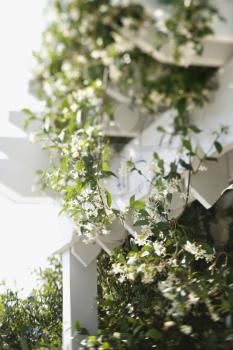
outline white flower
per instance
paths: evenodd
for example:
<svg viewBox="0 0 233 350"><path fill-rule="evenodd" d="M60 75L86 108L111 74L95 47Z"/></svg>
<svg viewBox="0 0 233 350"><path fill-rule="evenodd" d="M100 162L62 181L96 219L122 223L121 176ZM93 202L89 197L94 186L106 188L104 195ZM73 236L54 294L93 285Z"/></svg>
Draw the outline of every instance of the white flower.
<svg viewBox="0 0 233 350"><path fill-rule="evenodd" d="M137 261L137 258L134 256L133 256L129 258L127 262L128 265L136 265Z"/></svg>
<svg viewBox="0 0 233 350"><path fill-rule="evenodd" d="M189 300L190 304L196 304L199 300L200 298L193 292L192 291L189 295Z"/></svg>
<svg viewBox="0 0 233 350"><path fill-rule="evenodd" d="M220 318L216 313L212 312L211 311L211 315L210 313L212 320L216 322L220 320Z"/></svg>
<svg viewBox="0 0 233 350"><path fill-rule="evenodd" d="M79 13L76 8L72 8L69 14L70 18L75 21L79 19Z"/></svg>
<svg viewBox="0 0 233 350"><path fill-rule="evenodd" d="M198 170L201 172L207 171L208 169L206 166L202 165L200 165Z"/></svg>
<svg viewBox="0 0 233 350"><path fill-rule="evenodd" d="M184 3L185 7L189 7L191 4L191 0L185 0Z"/></svg>
<svg viewBox="0 0 233 350"><path fill-rule="evenodd" d="M135 239L136 243L140 246L142 246L146 244L148 236L142 233L143 234L136 234Z"/></svg>
<svg viewBox="0 0 233 350"><path fill-rule="evenodd" d="M69 73L72 69L72 66L70 62L66 61L62 64L62 70L67 73L68 71Z"/></svg>
<svg viewBox="0 0 233 350"><path fill-rule="evenodd" d="M51 124L50 123L50 119L48 118L47 117L44 124L44 128L46 132L49 130Z"/></svg>
<svg viewBox="0 0 233 350"><path fill-rule="evenodd" d="M163 95L157 92L158 91L153 91L149 96L150 100L154 103L156 104L160 104L161 103L163 99Z"/></svg>
<svg viewBox="0 0 233 350"><path fill-rule="evenodd" d="M121 275L118 279L120 283L123 283L125 281L126 277L125 275Z"/></svg>
<svg viewBox="0 0 233 350"><path fill-rule="evenodd" d="M62 142L64 140L65 134L65 130L63 129L58 136L59 140Z"/></svg>
<svg viewBox="0 0 233 350"><path fill-rule="evenodd" d="M102 235L109 235L111 232L109 229L103 228L101 232ZM98 212L97 210L97 214L98 216Z"/></svg>
<svg viewBox="0 0 233 350"><path fill-rule="evenodd" d="M154 15L156 22L156 27L159 31L164 33L168 33L168 30L166 24L166 20L168 19L169 15L162 9L157 9L154 11Z"/></svg>
<svg viewBox="0 0 233 350"><path fill-rule="evenodd" d="M146 284L152 283L154 280L155 273L155 269L150 267L151 266L147 266L146 271L144 273L142 278L142 282Z"/></svg>
<svg viewBox="0 0 233 350"><path fill-rule="evenodd" d="M43 83L43 88L47 96L50 97L53 95L53 91L52 86L48 83L50 82L46 81Z"/></svg>
<svg viewBox="0 0 233 350"><path fill-rule="evenodd" d="M181 193L180 194L180 198L184 200L188 199L187 198L187 194L183 192Z"/></svg>
<svg viewBox="0 0 233 350"><path fill-rule="evenodd" d="M154 266L152 264L152 266L145 263L144 263L137 267L137 273L141 273L142 275L142 282L146 284L153 282L156 271Z"/></svg>
<svg viewBox="0 0 233 350"><path fill-rule="evenodd" d="M117 263L116 263L112 265L112 271L114 274L118 274L122 273L123 270L121 264Z"/></svg>
<svg viewBox="0 0 233 350"><path fill-rule="evenodd" d="M174 193L178 192L179 187L180 183L180 180L178 179L173 179L168 185L168 193Z"/></svg>
<svg viewBox="0 0 233 350"><path fill-rule="evenodd" d="M187 335L191 334L192 330L192 327L188 325L182 325L180 328L181 332Z"/></svg>
<svg viewBox="0 0 233 350"><path fill-rule="evenodd" d="M201 246L202 245L197 245L194 243L189 242L191 241L187 241L184 247L185 250L191 254L194 255L196 260L202 259L204 258L208 261L212 261L214 257L212 254L208 254Z"/></svg>
<svg viewBox="0 0 233 350"><path fill-rule="evenodd" d="M153 246L154 248L155 254L159 256L164 255L166 253L166 249L165 248L162 244L158 242L154 242Z"/></svg>
<svg viewBox="0 0 233 350"><path fill-rule="evenodd" d="M122 21L124 26L129 28L130 27L132 26L134 22L132 18L126 17L127 18L124 17Z"/></svg>
<svg viewBox="0 0 233 350"><path fill-rule="evenodd" d="M110 4L113 6L120 6L118 5L124 6L128 6L130 4L131 0L110 0Z"/></svg>
<svg viewBox="0 0 233 350"><path fill-rule="evenodd" d="M168 329L174 326L175 324L175 322L173 321L166 321L164 324L164 328L167 329Z"/></svg>
<svg viewBox="0 0 233 350"><path fill-rule="evenodd" d="M75 103L73 103L70 107L70 108L72 112L76 112L78 107L79 106Z"/></svg>
<svg viewBox="0 0 233 350"><path fill-rule="evenodd" d="M80 124L81 122L82 113L81 110L78 110L76 116L76 120L77 124Z"/></svg>
<svg viewBox="0 0 233 350"><path fill-rule="evenodd" d="M144 276L142 278L142 282L146 284L152 283L154 279L154 275L148 274L144 274Z"/></svg>
<svg viewBox="0 0 233 350"><path fill-rule="evenodd" d="M122 334L118 332L114 332L113 334L113 338L114 337L118 339L120 339L121 335Z"/></svg>
<svg viewBox="0 0 233 350"><path fill-rule="evenodd" d="M110 64L109 67L109 75L112 81L113 80L115 82L119 80L121 75L121 71L118 69L116 65L112 64Z"/></svg>
<svg viewBox="0 0 233 350"><path fill-rule="evenodd" d="M130 64L131 62L131 58L129 54L124 54L123 59L126 64Z"/></svg>
<svg viewBox="0 0 233 350"><path fill-rule="evenodd" d="M134 281L136 276L135 277L135 272L130 272L127 274L127 278L132 281Z"/></svg>
<svg viewBox="0 0 233 350"><path fill-rule="evenodd" d="M152 161L151 163L150 161L148 168L149 172L153 174L158 173L160 173L160 169L157 164L156 162Z"/></svg>
<svg viewBox="0 0 233 350"><path fill-rule="evenodd" d="M91 56L92 58L97 59L101 58L101 51L98 51L94 50L93 52L92 50Z"/></svg>

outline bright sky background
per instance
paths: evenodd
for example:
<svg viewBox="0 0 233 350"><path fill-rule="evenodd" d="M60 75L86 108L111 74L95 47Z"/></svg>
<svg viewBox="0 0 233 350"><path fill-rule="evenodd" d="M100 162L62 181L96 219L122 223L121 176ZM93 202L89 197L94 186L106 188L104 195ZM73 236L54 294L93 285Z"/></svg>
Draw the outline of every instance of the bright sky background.
<svg viewBox="0 0 233 350"><path fill-rule="evenodd" d="M65 220L57 217L57 207L44 201L34 202L26 199L23 203L15 203L11 189L6 188L0 189L0 280L5 279L12 286L15 279L19 288L24 288L27 293L33 286L33 280L30 271L36 267L45 265L47 256L60 247L69 225ZM12 137L25 138L24 132L15 126L8 122L9 111L19 111L26 106L38 110L38 105L28 93L28 82L30 78L33 62L32 51L38 49L40 45L42 31L44 26L43 15L46 0L8 0L1 2L0 21L0 41L1 45L0 64L0 101L0 177L1 175L1 160L6 157L1 151L1 137ZM17 179L17 173L12 175ZM14 152L14 144L11 151Z"/></svg>

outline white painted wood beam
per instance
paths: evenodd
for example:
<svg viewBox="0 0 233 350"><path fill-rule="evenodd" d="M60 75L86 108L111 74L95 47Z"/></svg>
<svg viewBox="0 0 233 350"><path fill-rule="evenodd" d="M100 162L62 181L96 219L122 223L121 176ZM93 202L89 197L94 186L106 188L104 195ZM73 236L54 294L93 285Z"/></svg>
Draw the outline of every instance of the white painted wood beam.
<svg viewBox="0 0 233 350"><path fill-rule="evenodd" d="M73 255L70 249L69 249L62 254L63 278L63 350L78 350L80 341L83 339L83 336L77 335L74 326L76 322L80 323L82 327L87 329L90 334L95 334L98 327L97 308L97 303L96 299L97 293L97 272L96 259L87 267L84 267Z"/></svg>

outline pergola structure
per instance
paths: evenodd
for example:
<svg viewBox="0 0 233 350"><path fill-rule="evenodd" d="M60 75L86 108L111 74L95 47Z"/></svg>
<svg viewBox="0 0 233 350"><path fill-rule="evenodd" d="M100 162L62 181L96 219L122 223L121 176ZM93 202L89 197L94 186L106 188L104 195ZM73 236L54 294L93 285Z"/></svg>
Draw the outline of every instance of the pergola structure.
<svg viewBox="0 0 233 350"><path fill-rule="evenodd" d="M195 65L212 66L220 69L218 73L220 84L218 91L213 94L213 101L200 110L192 117L196 124L201 125L203 132L194 136L192 141L194 146L201 152L205 153L209 148L212 141L211 134L219 125L225 125L229 127L229 133L222 137L223 152L217 162L206 162L207 171L198 173L193 176L191 182L192 194L190 201L197 200L207 209L213 206L219 198L223 190L228 187L233 178L233 109L232 105L233 95L233 1L223 0L215 0L226 18L226 22L215 23L215 35L204 40L204 56L197 56L189 50L183 53L182 65ZM97 267L96 260L102 248L110 255L112 250L123 243L127 234L133 234L134 230L129 223L123 227L118 223L114 223L111 228L111 234L97 237L95 242L91 244L84 243L78 235L73 231L71 223L67 220L66 227L66 238L63 246L54 253L62 255L63 275L63 350L77 350L78 343L73 326L76 320L91 333L95 333L98 326L96 297L97 293ZM160 135L157 129L159 125L169 125L173 111L150 117L135 114L127 100L112 88L107 92L116 100L116 126L106 124L106 132L111 136L126 137L130 140L121 150L112 157L111 164L112 169L117 171L122 160L131 158L133 161L150 160L155 150L168 163L174 159L175 151L169 143L164 142L160 144ZM131 196L136 194L137 199L146 197L149 191L148 183L136 174L132 173L126 178L118 180L111 178L106 184L113 195L113 206L122 208L127 205ZM130 40L134 40L136 45L142 50L152 55L155 59L165 63L173 63L170 42L166 47L159 51L153 48L153 31L148 33L142 28L141 33L136 39L132 38L131 33L122 33ZM28 151L32 156L37 168L46 166L46 157L35 146L35 150L27 146L24 150L25 155ZM172 215L176 217L182 213L184 203L176 197L171 204ZM6 178L0 173L0 182L4 183L6 193L13 185L7 182L7 172L11 173L11 168L6 168ZM150 13L156 15L156 2L151 0L143 0ZM36 170L34 164L30 171L30 179L25 186L25 190L22 196L27 197L27 184L32 182L32 171ZM5 147L6 153L11 149L6 140L0 140L0 148ZM141 162L139 167L142 172L146 172L145 163ZM30 156L25 162L31 165ZM186 180L186 176L184 172L184 185ZM15 192L19 192L17 188Z"/></svg>
<svg viewBox="0 0 233 350"><path fill-rule="evenodd" d="M233 175L233 110L232 106L233 92L232 80L233 76L233 22L230 15L233 11L233 3L229 1L215 1L217 5L221 5L221 10L227 21L215 23L215 35L205 39L204 44L205 49L203 56L197 56L190 52L184 52L181 64L186 65L203 65L219 68L220 87L218 91L214 93L213 101L204 108L199 110L193 117L194 124L200 125L204 132L195 135L193 139L193 145L203 153L207 152L212 141L211 133L220 125L225 125L229 127L229 133L222 138L223 152L217 162L206 162L207 171L198 173L193 176L191 184L192 194L190 201L197 200L207 209L213 206L220 196L223 190L228 187ZM102 248L110 255L113 248L123 243L126 234L134 234L134 228L130 227L130 222L121 228L117 223L112 226L110 235L98 237L95 243L87 245L74 233L73 239L58 251L62 256L64 280L64 331L63 335L64 345L64 350L73 350L78 346L77 338L73 340L74 334L71 326L78 320L91 334L98 328L96 295L97 291L97 274L96 259ZM155 150L168 164L175 158L175 150L166 142L160 143L161 136L157 128L161 125L169 125L173 111L151 117L139 115L131 108L127 99L112 88L108 93L115 99L117 106L115 118L116 126L106 125L106 132L111 136L127 137L132 139L121 150L112 157L111 168L117 173L122 160L132 159L133 161L150 160ZM121 180L113 178L106 183L113 198L113 206L120 208L127 206L131 196L136 194L137 199L145 197L149 191L148 183L134 172ZM148 30L145 34L142 27L141 37L132 39L130 33L126 33L128 40L136 40L135 44L141 49L150 54L156 59L168 64L172 62L172 51L170 45L159 51L153 50L153 31L148 37ZM177 216L181 214L184 206L183 201L175 197L172 203L172 215ZM145 4L151 14L155 14L156 5L154 1L146 0ZM138 162L141 172L146 172L146 162ZM184 173L184 184L186 175Z"/></svg>
<svg viewBox="0 0 233 350"><path fill-rule="evenodd" d="M64 282L63 286L64 290L64 350L76 349L78 339L72 340L72 326L77 320L92 333L98 328L96 296L97 292L97 274L96 259L102 248L110 255L113 248L123 243L126 234L134 234L134 229L129 223L122 227L117 223L112 226L110 235L98 237L95 243L86 245L75 233L72 239L57 252L62 255ZM233 90L231 86L231 79L233 79L233 59L219 72L220 86L212 102L193 116L195 123L202 126L204 132L196 135L192 142L203 153L208 150L212 141L211 133L221 124L229 126L229 134L222 137L223 152L217 162L206 161L207 172L199 172L192 177L190 202L197 200L207 209L211 208L217 201L223 192L229 185L233 178L233 111L231 102L233 98ZM111 167L117 171L122 160L131 158L133 161L150 160L155 150L168 163L174 159L175 151L171 145L165 143L159 144L160 135L157 129L158 125L168 125L172 111L157 116L155 121L130 141L112 160ZM135 173L131 173L120 185L118 180L111 178L107 184L113 196L113 205L117 208L126 207L132 195L136 194L137 199L146 197L149 190L148 183ZM184 202L176 196L172 203L172 216L177 217L183 212ZM139 162L141 171L146 173L145 162ZM211 156L217 156L214 152Z"/></svg>

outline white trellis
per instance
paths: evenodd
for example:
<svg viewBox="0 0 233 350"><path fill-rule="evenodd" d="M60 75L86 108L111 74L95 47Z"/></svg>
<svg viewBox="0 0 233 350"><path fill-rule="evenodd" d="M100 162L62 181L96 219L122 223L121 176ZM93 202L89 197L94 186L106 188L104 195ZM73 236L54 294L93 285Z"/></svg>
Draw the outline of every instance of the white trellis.
<svg viewBox="0 0 233 350"><path fill-rule="evenodd" d="M221 195L222 191L228 186L233 174L233 152L231 152L233 144L233 122L231 101L233 100L233 90L231 84L231 79L233 79L233 59L224 69L219 72L220 84L220 88L214 95L213 102L207 105L193 116L193 123L203 126L204 132L196 135L193 139L193 143L198 147L203 146L202 152L207 150L212 141L212 132L221 124L229 126L229 134L224 136L221 141L224 149L223 154L217 162L207 162L208 171L199 173L193 176L191 185L192 189L192 195L191 200L197 199L201 203L207 208L211 207ZM71 294L70 304L65 306L64 315L66 315L68 305L73 314L68 316L68 320L64 318L64 338L65 350L73 350L77 345L76 340L68 341L71 331L67 335L67 330L71 329L73 322L79 320L85 327L91 331L97 326L97 313L95 301L96 293L96 287L92 284L92 296L90 302L90 289L87 293L80 294L80 286L77 280L81 282L82 278L89 280L96 281L97 275L95 260L101 248L110 254L113 247L122 243L126 231L130 234L135 233L129 223L125 228L117 229L112 228L112 234L108 237L99 237L94 245L88 246L84 245L81 241L72 241L61 250L63 257L64 272L70 269L76 269L75 281L71 278L67 281L67 275L64 279L64 298ZM134 161L141 160L150 160L154 151L159 152L161 158L165 159L168 163L173 160L176 151L167 143L160 145L160 135L156 128L160 125L168 125L171 119L172 110L162 115L157 116L156 120L140 133L128 144L124 147L122 151L113 158L111 165L114 171L118 171L121 160L131 157ZM119 185L118 181L112 178L106 184L113 195L113 205L116 207L127 205L130 197L136 193L138 198L142 198L146 196L148 192L148 183L134 173L129 176L126 188L119 192ZM174 216L178 215L182 212L183 202L177 197L172 204L172 213ZM140 167L141 171L148 171L145 167L146 162L141 162ZM77 304L81 307L85 305L87 311L83 313L79 311ZM91 304L92 313L88 313Z"/></svg>

